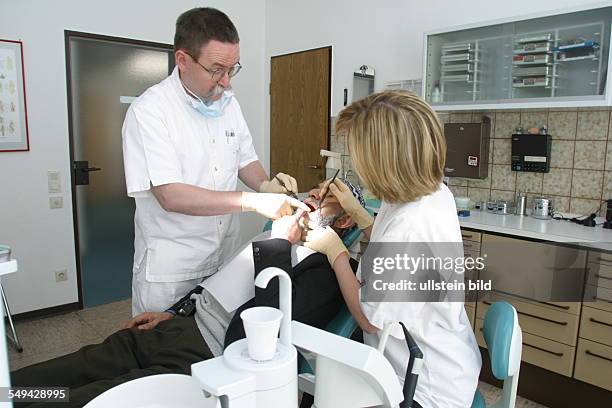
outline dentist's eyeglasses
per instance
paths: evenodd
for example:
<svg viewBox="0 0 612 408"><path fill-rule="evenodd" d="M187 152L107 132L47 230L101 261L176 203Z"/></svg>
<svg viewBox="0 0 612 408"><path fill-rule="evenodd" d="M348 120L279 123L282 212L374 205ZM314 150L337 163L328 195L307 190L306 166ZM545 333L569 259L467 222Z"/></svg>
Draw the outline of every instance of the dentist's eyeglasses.
<svg viewBox="0 0 612 408"><path fill-rule="evenodd" d="M228 69L224 68L215 69L211 69L207 68L199 62L199 61L189 54L188 54L193 60L195 62L207 72L211 75L211 80L215 82L219 82L226 74L231 78L232 78L238 74L242 68L240 61L233 66Z"/></svg>

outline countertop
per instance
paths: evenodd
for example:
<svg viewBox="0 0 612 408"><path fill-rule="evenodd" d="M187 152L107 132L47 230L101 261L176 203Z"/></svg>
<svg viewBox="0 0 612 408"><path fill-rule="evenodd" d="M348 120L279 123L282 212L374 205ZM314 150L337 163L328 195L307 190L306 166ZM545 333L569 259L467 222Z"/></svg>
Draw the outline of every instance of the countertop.
<svg viewBox="0 0 612 408"><path fill-rule="evenodd" d="M461 227L511 235L547 241L569 243L579 243L583 246L607 250L612 250L612 230L602 228L602 226L588 227L576 224L569 221L551 219L547 220L536 219L530 216L502 215L495 214L484 211L472 210L469 217L459 217ZM597 222L603 222L598 217Z"/></svg>

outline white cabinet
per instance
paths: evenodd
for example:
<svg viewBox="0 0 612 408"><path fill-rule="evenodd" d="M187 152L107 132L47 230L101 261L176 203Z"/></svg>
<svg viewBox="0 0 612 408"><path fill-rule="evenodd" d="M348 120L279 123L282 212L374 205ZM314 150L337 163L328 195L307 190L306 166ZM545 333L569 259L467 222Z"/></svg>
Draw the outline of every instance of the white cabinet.
<svg viewBox="0 0 612 408"><path fill-rule="evenodd" d="M612 106L612 92L609 88L610 38L612 23L612 6L593 9L574 9L494 23L426 33L425 40L423 95L437 110L493 109L592 106Z"/></svg>

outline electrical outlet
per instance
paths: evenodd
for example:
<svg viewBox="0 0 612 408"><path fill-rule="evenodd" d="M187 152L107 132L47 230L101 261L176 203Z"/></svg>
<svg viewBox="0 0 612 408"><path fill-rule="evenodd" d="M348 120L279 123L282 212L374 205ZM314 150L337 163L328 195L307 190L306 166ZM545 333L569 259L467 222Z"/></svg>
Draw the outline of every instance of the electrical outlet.
<svg viewBox="0 0 612 408"><path fill-rule="evenodd" d="M56 282L67 281L67 270L65 269L63 270L55 271L54 273Z"/></svg>
<svg viewBox="0 0 612 408"><path fill-rule="evenodd" d="M61 196L52 196L54 197L49 197L49 208L52 209L58 209L63 207L63 197Z"/></svg>

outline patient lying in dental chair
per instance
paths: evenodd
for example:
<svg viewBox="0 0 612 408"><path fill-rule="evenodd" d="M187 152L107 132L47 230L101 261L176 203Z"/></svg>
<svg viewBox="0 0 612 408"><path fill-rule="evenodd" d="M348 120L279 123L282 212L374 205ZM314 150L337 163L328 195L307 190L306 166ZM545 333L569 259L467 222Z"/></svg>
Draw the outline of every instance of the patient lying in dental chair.
<svg viewBox="0 0 612 408"><path fill-rule="evenodd" d="M125 328L111 335L103 343L86 346L74 353L20 369L11 373L12 385L16 387L70 387L70 402L58 403L62 408L81 407L103 392L119 384L144 376L167 373L190 374L190 366L194 363L221 355L224 347L245 336L239 315L242 310L255 306L267 306L278 307L278 280L273 280L266 289L254 288L254 277L267 267L279 267L288 273L293 282L292 313L293 319L322 329L334 318L343 302L338 283L326 256L299 245L303 223L331 226L341 236L354 226L354 222L345 214L333 195L329 194L318 208L320 187L310 191L306 202L316 210L306 214L298 213L275 221L269 234L258 236L220 269L212 278L199 285L166 311L154 311L141 314L125 322ZM54 405L47 404L15 404L15 406L50 407ZM354 193L363 202L360 191L351 186ZM352 262L353 271L357 266L357 262Z"/></svg>

